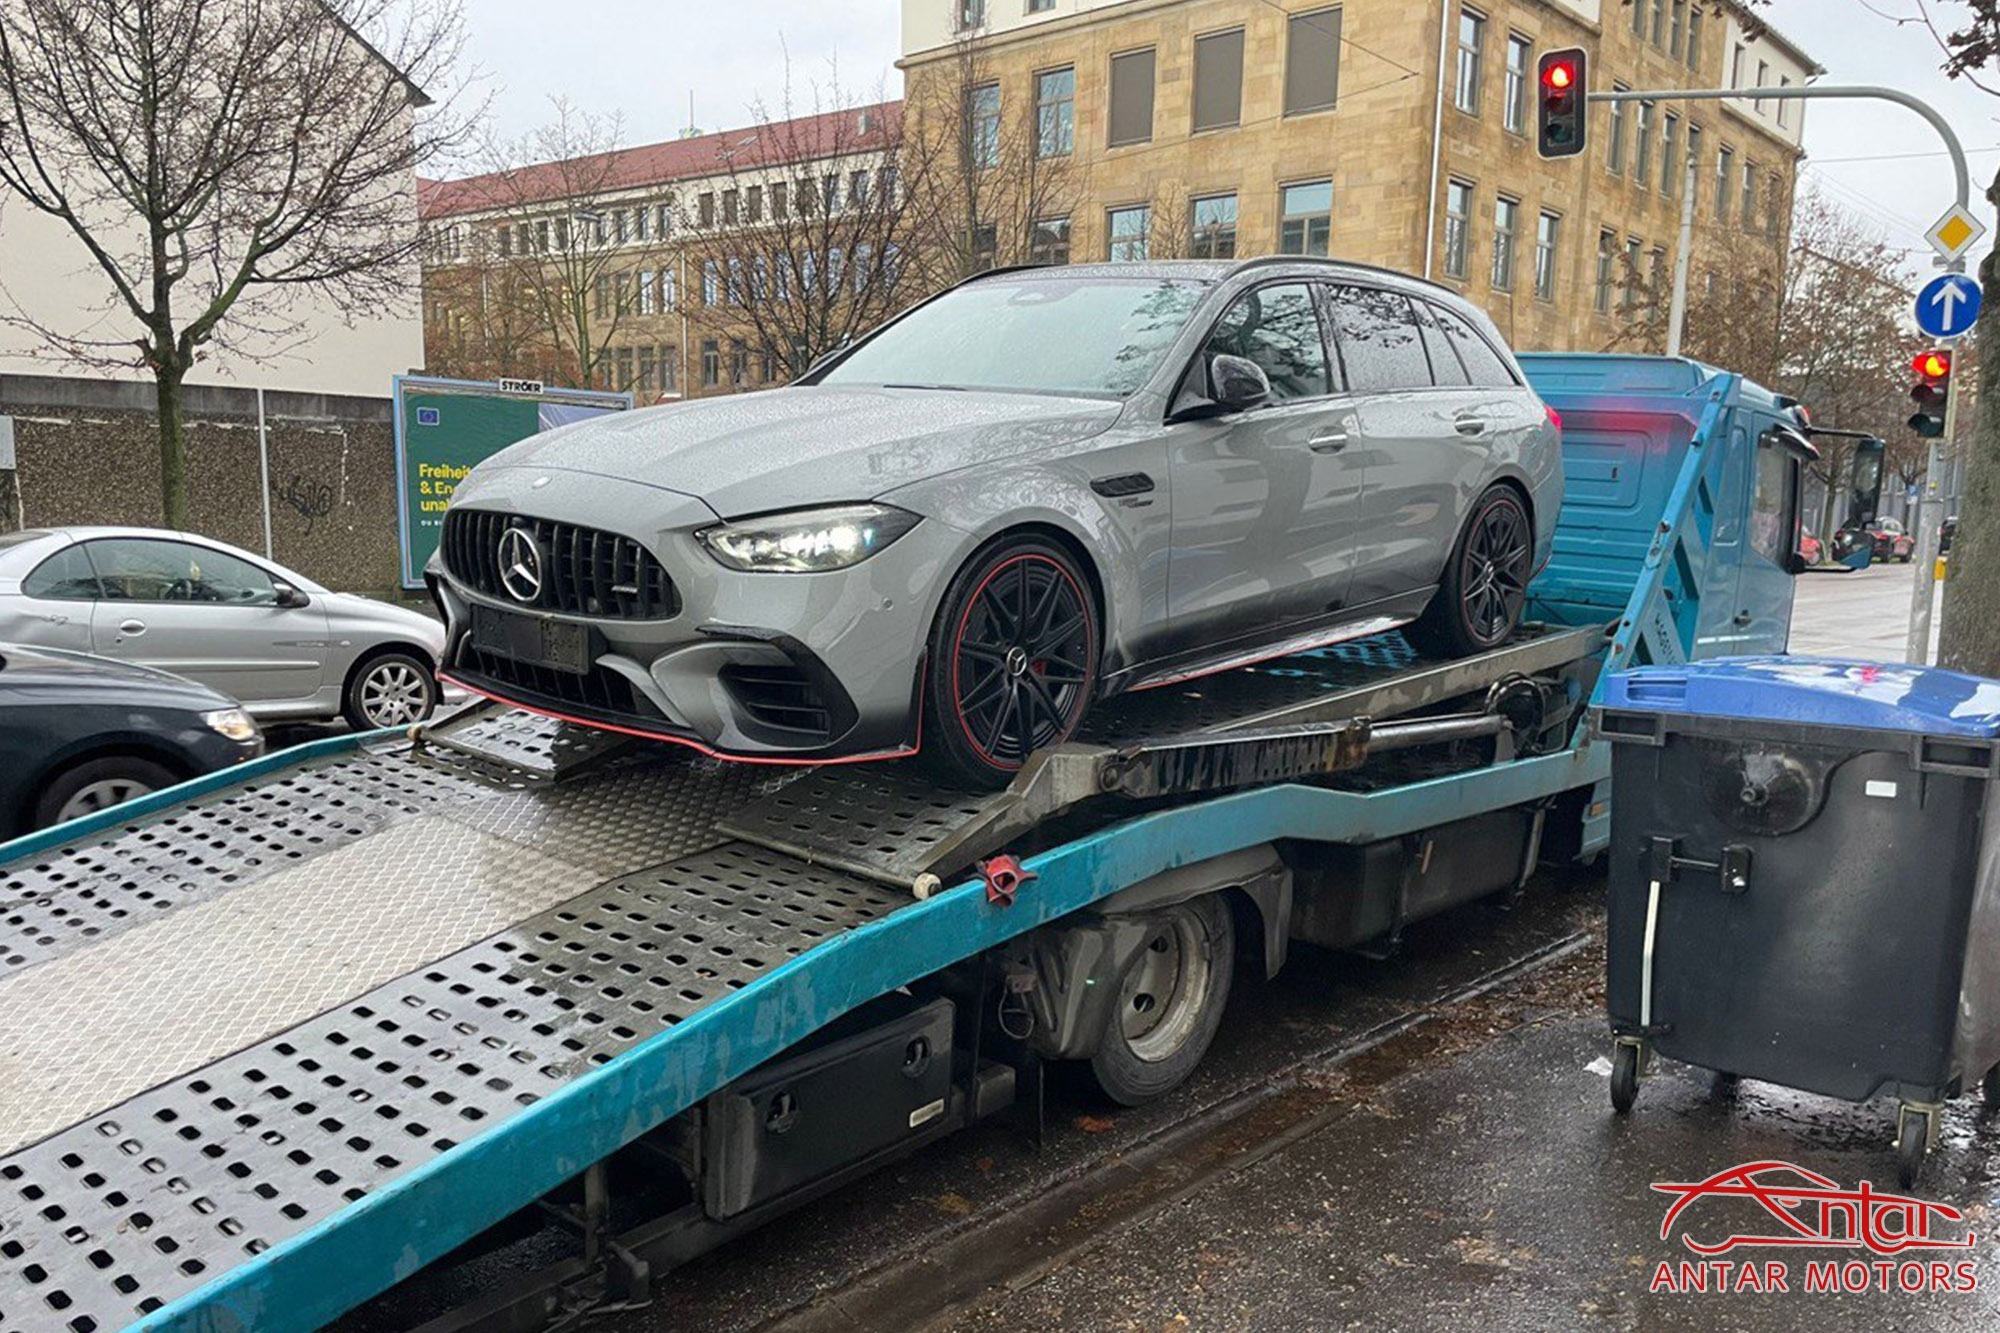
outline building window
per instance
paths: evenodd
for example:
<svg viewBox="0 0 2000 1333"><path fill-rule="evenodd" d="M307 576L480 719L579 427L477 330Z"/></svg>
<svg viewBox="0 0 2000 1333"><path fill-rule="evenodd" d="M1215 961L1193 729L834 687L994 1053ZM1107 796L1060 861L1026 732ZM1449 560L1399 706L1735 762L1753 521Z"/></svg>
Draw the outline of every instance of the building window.
<svg viewBox="0 0 2000 1333"><path fill-rule="evenodd" d="M1281 192L1280 248L1283 254L1323 257L1329 256L1333 188L1331 180L1286 185Z"/></svg>
<svg viewBox="0 0 2000 1333"><path fill-rule="evenodd" d="M1196 38L1195 46L1195 84L1193 96L1193 128L1195 132L1235 126L1240 123L1243 80L1244 33L1242 28Z"/></svg>
<svg viewBox="0 0 2000 1333"><path fill-rule="evenodd" d="M700 225L704 228L713 227L716 215L715 202L715 195L711 192L704 192L699 196L698 205L698 216Z"/></svg>
<svg viewBox="0 0 2000 1333"><path fill-rule="evenodd" d="M1237 195L1231 194L1195 199L1191 206L1191 256L1200 259L1230 259L1236 255L1238 207Z"/></svg>
<svg viewBox="0 0 2000 1333"><path fill-rule="evenodd" d="M651 211L643 206L632 210L635 240L644 241L650 238ZM566 248L566 222L558 219L558 248Z"/></svg>
<svg viewBox="0 0 2000 1333"><path fill-rule="evenodd" d="M1114 262L1138 262L1148 258L1151 209L1146 204L1110 210L1108 214L1108 258Z"/></svg>
<svg viewBox="0 0 2000 1333"><path fill-rule="evenodd" d="M1068 156L1073 152L1074 122L1075 72L1073 66L1037 74L1036 80L1037 136L1037 156L1043 159Z"/></svg>
<svg viewBox="0 0 2000 1333"><path fill-rule="evenodd" d="M664 394L674 394L679 392L678 373L678 348L673 346L663 346L659 353L658 378L660 391Z"/></svg>
<svg viewBox="0 0 2000 1333"><path fill-rule="evenodd" d="M656 233L660 239L664 240L670 237L674 229L675 204L671 195L668 200L657 206L657 220Z"/></svg>
<svg viewBox="0 0 2000 1333"><path fill-rule="evenodd" d="M986 272L997 265L998 244L997 225L990 223L976 223L970 229L968 241L968 257L972 272Z"/></svg>
<svg viewBox="0 0 2000 1333"><path fill-rule="evenodd" d="M1479 112L1481 93L1483 42L1486 21L1485 16L1461 6L1457 40L1455 105L1459 111L1475 115Z"/></svg>
<svg viewBox="0 0 2000 1333"><path fill-rule="evenodd" d="M628 222L625 209L612 210L611 217L613 232L613 242L617 244L625 244L628 239Z"/></svg>
<svg viewBox="0 0 2000 1333"><path fill-rule="evenodd" d="M541 220L536 223L535 233L536 239L536 252L540 254L548 254L550 247L550 223L546 220Z"/></svg>
<svg viewBox="0 0 2000 1333"><path fill-rule="evenodd" d="M776 181L769 186L769 195L772 220L779 222L787 221L789 217L789 200L787 183L783 181Z"/></svg>
<svg viewBox="0 0 2000 1333"><path fill-rule="evenodd" d="M1041 265L1067 265L1071 260L1071 218L1065 217L1038 220L1033 225L1030 249L1030 262Z"/></svg>
<svg viewBox="0 0 2000 1333"><path fill-rule="evenodd" d="M1756 89L1760 92L1767 87L1769 76L1769 66L1767 61L1760 60L1757 65ZM1753 99L1756 112L1760 115L1765 113L1765 98L1760 96Z"/></svg>
<svg viewBox="0 0 2000 1333"><path fill-rule="evenodd" d="M719 304L721 300L720 268L715 260L703 260L701 273L702 301L704 306L713 307Z"/></svg>
<svg viewBox="0 0 2000 1333"><path fill-rule="evenodd" d="M1111 59L1110 74L1109 146L1114 147L1147 142L1153 137L1155 93L1156 53L1153 48L1116 54Z"/></svg>
<svg viewBox="0 0 2000 1333"><path fill-rule="evenodd" d="M1649 305L1656 309L1668 295L1668 286L1666 248L1655 246L1648 255L1649 295Z"/></svg>
<svg viewBox="0 0 2000 1333"><path fill-rule="evenodd" d="M1734 149L1725 146L1719 149L1715 191L1715 210L1718 218L1726 220L1730 214L1734 185Z"/></svg>
<svg viewBox="0 0 2000 1333"><path fill-rule="evenodd" d="M1702 67L1701 42L1703 23L1703 12L1698 2L1690 10L1687 31L1686 62L1689 69L1698 73Z"/></svg>
<svg viewBox="0 0 2000 1333"><path fill-rule="evenodd" d="M1634 176L1634 183L1642 188L1650 183L1655 115L1655 104L1643 101L1639 106L1636 125L1637 149Z"/></svg>
<svg viewBox="0 0 2000 1333"><path fill-rule="evenodd" d="M967 91L966 111L967 159L973 168L991 168L998 165L1000 136L1001 96L998 83L977 85Z"/></svg>
<svg viewBox="0 0 2000 1333"><path fill-rule="evenodd" d="M1650 42L1657 48L1663 47L1665 38L1667 0L1651 0ZM1635 0L1635 3L1643 3L1643 0Z"/></svg>
<svg viewBox="0 0 2000 1333"><path fill-rule="evenodd" d="M1781 98L1775 100L1777 123L1782 128L1789 128L1790 104L1789 100ZM1784 90L1790 89L1793 81L1788 77L1780 77L1779 87Z"/></svg>
<svg viewBox="0 0 2000 1333"><path fill-rule="evenodd" d="M1513 286L1519 207L1519 201L1501 196L1496 199L1494 219L1494 235L1491 274L1491 285L1497 291L1510 291Z"/></svg>
<svg viewBox="0 0 2000 1333"><path fill-rule="evenodd" d="M1632 28L1634 36L1643 40L1646 32L1647 0L1631 0Z"/></svg>
<svg viewBox="0 0 2000 1333"><path fill-rule="evenodd" d="M1742 206L1741 215L1742 225L1747 229L1754 226L1757 213L1757 190L1758 168L1754 162L1746 162L1743 169L1742 180Z"/></svg>
<svg viewBox="0 0 2000 1333"><path fill-rule="evenodd" d="M1551 301L1555 300L1561 223L1560 215L1545 210L1540 213L1537 230L1535 262L1535 295L1540 300Z"/></svg>
<svg viewBox="0 0 2000 1333"><path fill-rule="evenodd" d="M1699 205L1699 190L1703 136L1703 128L1697 124L1690 124L1687 129L1687 160L1690 171L1691 187L1695 204Z"/></svg>
<svg viewBox="0 0 2000 1333"><path fill-rule="evenodd" d="M865 208L870 200L871 173L865 170L850 173L848 185L847 201L850 208Z"/></svg>
<svg viewBox="0 0 2000 1333"><path fill-rule="evenodd" d="M663 314L672 311L678 303L677 278L674 269L662 268L657 275L657 284L659 305Z"/></svg>
<svg viewBox="0 0 2000 1333"><path fill-rule="evenodd" d="M623 391L629 390L634 382L634 348L622 347L616 350L616 368L615 385L618 390Z"/></svg>
<svg viewBox="0 0 2000 1333"><path fill-rule="evenodd" d="M749 382L749 350L741 340L733 340L731 345L730 364L730 382L733 388L745 388Z"/></svg>
<svg viewBox="0 0 2000 1333"><path fill-rule="evenodd" d="M1668 51L1673 59L1680 60L1684 57L1688 0L1672 0Z"/></svg>
<svg viewBox="0 0 2000 1333"><path fill-rule="evenodd" d="M1743 45L1737 44L1732 47L1730 73L1728 86L1732 89L1741 89L1743 85L1743 73L1746 53Z"/></svg>
<svg viewBox="0 0 2000 1333"><path fill-rule="evenodd" d="M1053 11L1055 4L1055 0L1028 0L1026 12L1035 13Z"/></svg>
<svg viewBox="0 0 2000 1333"><path fill-rule="evenodd" d="M1528 120L1529 70L1531 62L1531 44L1528 39L1517 34L1510 34L1506 42L1503 118L1503 128L1510 133L1524 134Z"/></svg>
<svg viewBox="0 0 2000 1333"><path fill-rule="evenodd" d="M1662 141L1663 149L1661 168L1660 190L1663 195L1670 198L1676 195L1679 181L1686 165L1679 159L1679 139L1680 119L1678 115L1670 112L1665 115Z"/></svg>
<svg viewBox="0 0 2000 1333"><path fill-rule="evenodd" d="M510 257L512 253L512 227L503 223L497 230L498 244L498 252L501 257Z"/></svg>
<svg viewBox="0 0 2000 1333"><path fill-rule="evenodd" d="M1615 232L1605 229L1600 231L1596 260L1594 302L1594 308L1598 314L1606 314L1610 312L1616 262L1617 238Z"/></svg>
<svg viewBox="0 0 2000 1333"><path fill-rule="evenodd" d="M761 223L764 218L764 187L754 185L747 188L745 200L746 218L751 225Z"/></svg>
<svg viewBox="0 0 2000 1333"><path fill-rule="evenodd" d="M1293 115L1331 109L1338 103L1339 61L1343 14L1340 8L1332 7L1289 16L1288 23L1283 113Z"/></svg>
<svg viewBox="0 0 2000 1333"><path fill-rule="evenodd" d="M722 220L725 226L736 226L740 220L740 191L732 187L722 192Z"/></svg>
<svg viewBox="0 0 2000 1333"><path fill-rule="evenodd" d="M1625 169L1627 145L1627 110L1629 103L1620 101L1609 104L1609 117L1608 168L1613 175L1622 175ZM1630 88L1623 84L1613 83L1614 92L1629 92Z"/></svg>
<svg viewBox="0 0 2000 1333"><path fill-rule="evenodd" d="M637 276L638 298L638 313L643 316L653 316L656 312L654 274L650 271L642 271Z"/></svg>
<svg viewBox="0 0 2000 1333"><path fill-rule="evenodd" d="M1630 311L1637 306L1639 294L1638 288L1641 281L1641 258L1643 250L1643 241L1637 238L1627 238L1624 260L1623 288L1621 298L1621 310Z"/></svg>
<svg viewBox="0 0 2000 1333"><path fill-rule="evenodd" d="M973 30L983 26L986 20L986 0L957 0L956 11L956 29L961 32Z"/></svg>
<svg viewBox="0 0 2000 1333"><path fill-rule="evenodd" d="M610 300L610 283L608 275L599 275L595 280L593 310L596 317L602 318L608 316Z"/></svg>
<svg viewBox="0 0 2000 1333"><path fill-rule="evenodd" d="M614 276L614 312L618 315L622 316L631 312L633 306L632 289L632 275L628 273L621 273Z"/></svg>
<svg viewBox="0 0 2000 1333"><path fill-rule="evenodd" d="M1448 185L1445 235L1444 240L1444 271L1447 276L1463 279L1468 273L1470 221L1473 197L1473 185L1453 179Z"/></svg>

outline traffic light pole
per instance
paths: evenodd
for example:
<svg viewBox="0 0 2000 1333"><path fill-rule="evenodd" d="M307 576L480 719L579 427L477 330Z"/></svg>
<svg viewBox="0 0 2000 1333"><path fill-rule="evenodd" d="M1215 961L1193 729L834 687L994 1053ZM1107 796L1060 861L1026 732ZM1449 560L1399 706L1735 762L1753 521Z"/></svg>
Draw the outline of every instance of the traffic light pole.
<svg viewBox="0 0 2000 1333"><path fill-rule="evenodd" d="M1586 101L1596 103L1745 100L1750 101L1870 100L1890 102L1916 112L1936 130L1950 155L1956 178L1956 202L1960 209L1971 208L1971 173L1961 141L1949 122L1930 104L1899 89L1877 86L1818 85L1794 88L1718 89L1697 90L1677 89L1589 92ZM1907 660L1916 663L1928 662L1935 596L1938 535L1942 521L1941 496L1944 449L1941 442L1933 441L1916 515L1918 576L1913 587ZM1679 355L1685 327L1689 270L1692 256L1694 161L1690 152L1669 322L1668 355ZM1959 391L1956 375L1947 380L1944 443L1955 439ZM1963 273L1967 266L1962 256L1942 265L1947 272Z"/></svg>
<svg viewBox="0 0 2000 1333"><path fill-rule="evenodd" d="M1971 178L1967 157L1957 133L1937 110L1919 98L1891 87L1820 85L1794 88L1720 89L1691 90L1679 89L1589 92L1586 101L1593 103L1752 100L1879 100L1901 105L1919 114L1938 132L1951 157L1956 175L1956 203L1962 208L1970 208ZM1690 183L1684 198L1672 304L1669 317L1669 355L1678 355L1686 318L1688 270L1691 266L1695 164L1690 152L1688 174ZM1948 272L1963 272L1965 266L1963 258L1946 265Z"/></svg>

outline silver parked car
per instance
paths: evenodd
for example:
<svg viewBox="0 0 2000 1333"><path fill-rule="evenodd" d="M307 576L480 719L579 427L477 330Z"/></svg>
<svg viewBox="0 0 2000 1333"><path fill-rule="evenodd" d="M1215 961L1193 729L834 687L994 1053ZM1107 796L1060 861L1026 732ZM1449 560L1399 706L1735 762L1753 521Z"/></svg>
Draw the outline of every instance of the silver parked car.
<svg viewBox="0 0 2000 1333"><path fill-rule="evenodd" d="M444 629L429 616L359 596L334 593L269 560L196 534L139 528L80 527L18 532L0 536L0 641L89 652L171 672L221 690L261 721L343 718L358 730L400 726L429 717L439 696L435 670L444 646Z"/></svg>
<svg viewBox="0 0 2000 1333"><path fill-rule="evenodd" d="M1529 581L1549 556L1561 495L1559 430L1487 317L1451 291L1386 271L1332 262L1291 259L1017 270L980 276L914 308L781 391L624 413L537 436L482 463L457 489L428 578L450 624L446 678L533 709L758 761L818 761L924 753L949 781L1003 783L1035 749L1072 736L1092 700L1400 627L1438 654L1466 655L1503 643L1517 627Z"/></svg>

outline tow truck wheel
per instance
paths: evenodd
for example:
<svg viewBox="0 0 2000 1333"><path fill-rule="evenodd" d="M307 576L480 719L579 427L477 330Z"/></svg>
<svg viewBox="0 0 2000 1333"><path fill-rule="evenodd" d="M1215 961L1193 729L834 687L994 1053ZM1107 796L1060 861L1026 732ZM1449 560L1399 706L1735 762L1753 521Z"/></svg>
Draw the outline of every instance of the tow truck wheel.
<svg viewBox="0 0 2000 1333"><path fill-rule="evenodd" d="M1234 935L1231 913L1218 895L1211 894L1163 911L1146 943L1122 975L1117 1004L1090 1064L1096 1082L1110 1100L1133 1107L1160 1097L1184 1081L1202 1060L1219 1027L1233 981Z"/></svg>

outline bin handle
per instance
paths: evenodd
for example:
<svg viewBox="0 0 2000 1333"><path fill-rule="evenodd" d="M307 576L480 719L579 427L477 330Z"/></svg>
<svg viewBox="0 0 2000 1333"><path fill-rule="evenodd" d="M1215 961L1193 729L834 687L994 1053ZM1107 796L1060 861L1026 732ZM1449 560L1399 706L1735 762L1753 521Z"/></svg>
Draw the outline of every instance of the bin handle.
<svg viewBox="0 0 2000 1333"><path fill-rule="evenodd" d="M1995 775L2000 750L1992 742L1973 738L1949 738L1930 736L1918 736L1915 741L1914 767L1919 771L1988 779Z"/></svg>

